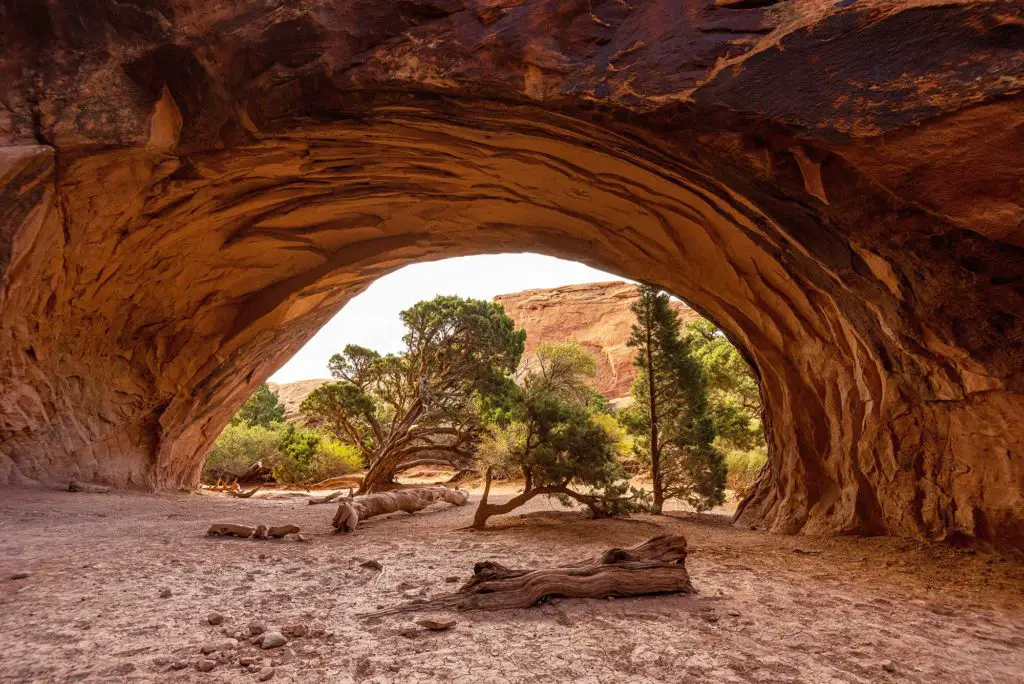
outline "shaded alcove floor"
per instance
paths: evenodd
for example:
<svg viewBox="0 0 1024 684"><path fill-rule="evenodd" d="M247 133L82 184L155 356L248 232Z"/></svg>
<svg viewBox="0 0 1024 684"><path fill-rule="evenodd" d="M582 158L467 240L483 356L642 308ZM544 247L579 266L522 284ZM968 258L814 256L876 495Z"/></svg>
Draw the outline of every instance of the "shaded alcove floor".
<svg viewBox="0 0 1024 684"><path fill-rule="evenodd" d="M256 678L234 662L204 674L191 668L201 644L221 635L220 629L200 623L210 609L225 614L227 627L243 627L254 617L276 626L300 622L326 629L327 636L298 639L271 653L243 643L244 654L279 660L273 682L355 681L400 682L682 681L739 682L1018 681L1024 667L1024 565L1019 559L892 539L784 537L736 529L715 518L638 517L628 521L588 521L547 501L534 501L523 516L509 516L484 533L456 529L470 521L473 506L370 521L353 536L329 535L332 508L291 501L228 500L211 495L76 494L5 488L0 495L0 628L5 636L0 681L144 681L249 682ZM688 563L700 594L637 599L566 601L525 611L461 614L453 631L402 636L414 615L362 621L355 614L400 602L404 593L424 587L427 595L452 589L445 576L467 577L475 561L493 559L516 565L541 564L585 558L613 545L630 545L666 530L686 534L693 550ZM202 533L213 520L295 523L314 535L310 543L212 539ZM382 577L358 564L372 557L387 567ZM189 662L187 670L169 671L169 662ZM31 573L27 580L6 579L17 570ZM172 589L171 598L158 598L164 587Z"/></svg>

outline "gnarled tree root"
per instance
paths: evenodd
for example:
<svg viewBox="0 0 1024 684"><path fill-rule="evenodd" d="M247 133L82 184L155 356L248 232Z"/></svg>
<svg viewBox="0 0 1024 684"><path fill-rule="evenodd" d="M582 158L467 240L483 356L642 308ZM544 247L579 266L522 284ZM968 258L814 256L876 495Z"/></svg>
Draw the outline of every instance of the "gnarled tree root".
<svg viewBox="0 0 1024 684"><path fill-rule="evenodd" d="M265 525L251 526L229 523L215 523L207 530L207 535L216 536L232 536L246 538L266 539L271 538L281 538L289 534L299 534L300 528L295 525L269 526Z"/></svg>
<svg viewBox="0 0 1024 684"><path fill-rule="evenodd" d="M622 597L669 593L696 593L685 566L687 542L682 535L660 535L629 549L612 548L591 561L573 566L545 569L511 569L495 562L483 562L475 564L473 577L455 593L428 600L415 601L363 616L377 616L429 609L479 610L496 610L526 608L550 597L583 598Z"/></svg>
<svg viewBox="0 0 1024 684"><path fill-rule="evenodd" d="M468 501L469 495L465 490L436 486L383 492L347 499L340 504L333 519L333 524L337 532L351 532L356 528L360 520L391 513L401 512L414 513L434 503L445 502L458 506L464 505Z"/></svg>

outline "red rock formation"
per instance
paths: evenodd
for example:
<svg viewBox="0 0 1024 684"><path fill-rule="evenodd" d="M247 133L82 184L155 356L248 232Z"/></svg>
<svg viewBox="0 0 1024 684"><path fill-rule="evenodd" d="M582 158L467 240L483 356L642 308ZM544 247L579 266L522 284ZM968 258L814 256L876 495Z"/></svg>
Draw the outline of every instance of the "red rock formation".
<svg viewBox="0 0 1024 684"><path fill-rule="evenodd" d="M310 379L286 383L267 382L270 389L277 394L280 401L285 407L286 420L291 421L300 420L299 408L303 399L315 389L328 382L332 382L332 379Z"/></svg>
<svg viewBox="0 0 1024 684"><path fill-rule="evenodd" d="M45 482L79 478L160 488L193 486L209 443L248 394L370 280L413 260L521 249L572 258L674 291L727 330L762 376L771 467L742 507L739 521L789 533L886 532L935 539L960 533L1024 546L1024 274L1022 8L1017 0L861 0L857 2L700 0L390 0L277 2L12 0L0 9L0 482Z"/></svg>
<svg viewBox="0 0 1024 684"><path fill-rule="evenodd" d="M590 384L610 400L627 396L636 373L633 363L634 351L626 346L635 317L629 307L636 299L636 286L622 281L612 281L554 288L529 290L495 297L518 326L526 329L527 336L524 360L529 358L540 342L577 342L592 353L597 363L597 375ZM683 303L676 301L674 307L684 323L700 316Z"/></svg>

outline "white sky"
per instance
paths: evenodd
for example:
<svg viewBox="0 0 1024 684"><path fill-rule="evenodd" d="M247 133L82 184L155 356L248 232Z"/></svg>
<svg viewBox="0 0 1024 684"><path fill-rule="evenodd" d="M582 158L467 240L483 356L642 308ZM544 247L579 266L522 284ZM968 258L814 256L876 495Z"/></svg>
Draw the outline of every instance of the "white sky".
<svg viewBox="0 0 1024 684"><path fill-rule="evenodd" d="M535 254L503 254L452 258L439 261L413 264L378 279L363 293L352 300L305 345L297 354L269 379L275 382L283 383L316 378L330 378L327 362L331 355L339 352L348 344L358 344L384 353L400 351L402 345L401 338L405 331L398 317L399 312L422 300L430 299L440 294L489 300L497 295L532 289L623 279L579 263Z"/></svg>

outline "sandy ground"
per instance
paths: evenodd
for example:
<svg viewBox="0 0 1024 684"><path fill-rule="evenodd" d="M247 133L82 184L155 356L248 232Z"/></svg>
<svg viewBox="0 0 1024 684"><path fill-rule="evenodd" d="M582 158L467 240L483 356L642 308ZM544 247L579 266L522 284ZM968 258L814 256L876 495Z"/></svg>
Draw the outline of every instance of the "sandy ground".
<svg viewBox="0 0 1024 684"><path fill-rule="evenodd" d="M158 496L130 493L91 494L0 489L0 682L102 681L251 682L273 666L273 682L680 682L1024 682L1024 563L1015 558L893 539L783 537L734 529L720 516L638 516L630 520L590 521L547 500L536 500L521 513L494 520L493 531L459 530L471 520L473 507L437 507L410 517L404 514L367 521L352 536L331 535L332 506L308 506L302 501L237 500L209 494ZM687 563L700 594L611 600L567 600L526 610L459 614L457 626L443 633L409 629L418 614L364 620L356 614L404 602L403 595L444 593L458 587L444 578L467 579L475 561L491 559L518 566L557 564L585 559L609 547L633 545L664 531L686 534L692 550ZM202 645L246 626L254 618L274 627L303 623L314 633L267 652L246 640L208 673L195 670ZM238 540L206 537L204 531L212 521L295 523L313 535L310 542ZM221 626L208 625L204 618L213 609L226 617ZM384 573L359 566L369 558L383 563ZM238 660L255 657L260 661L249 670Z"/></svg>

